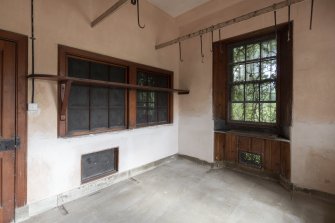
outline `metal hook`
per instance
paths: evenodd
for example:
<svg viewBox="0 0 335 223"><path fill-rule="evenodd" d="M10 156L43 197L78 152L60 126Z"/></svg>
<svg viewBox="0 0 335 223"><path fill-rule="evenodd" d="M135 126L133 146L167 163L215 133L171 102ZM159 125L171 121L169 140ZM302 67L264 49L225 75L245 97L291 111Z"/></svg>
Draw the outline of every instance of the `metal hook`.
<svg viewBox="0 0 335 223"><path fill-rule="evenodd" d="M139 4L139 0L131 0L131 4L136 5L137 5L137 14L138 26L142 29L146 28L145 27L145 25L142 26L140 23L140 11L139 6L140 8Z"/></svg>
<svg viewBox="0 0 335 223"><path fill-rule="evenodd" d="M203 46L203 38L201 34L200 36L201 50L202 63L204 63L204 59Z"/></svg>
<svg viewBox="0 0 335 223"><path fill-rule="evenodd" d="M212 25L211 32L211 47L210 52L213 53L213 45L214 39L213 34L214 36L213 32L214 28Z"/></svg>
<svg viewBox="0 0 335 223"><path fill-rule="evenodd" d="M288 0L288 39L287 41L289 42L291 38L290 36L291 30L291 23L290 25L291 17L291 0Z"/></svg>
<svg viewBox="0 0 335 223"><path fill-rule="evenodd" d="M311 7L310 22L310 30L312 30L313 18L313 14L314 4L314 0L311 0Z"/></svg>
<svg viewBox="0 0 335 223"><path fill-rule="evenodd" d="M181 42L179 42L179 50L180 62L181 62L185 61L182 59L182 55Z"/></svg>
<svg viewBox="0 0 335 223"><path fill-rule="evenodd" d="M275 29L276 41L278 36L277 22L277 11L274 11L274 15Z"/></svg>
<svg viewBox="0 0 335 223"><path fill-rule="evenodd" d="M219 41L221 41L221 29L219 29ZM223 51L221 43L220 44L220 53L223 54Z"/></svg>

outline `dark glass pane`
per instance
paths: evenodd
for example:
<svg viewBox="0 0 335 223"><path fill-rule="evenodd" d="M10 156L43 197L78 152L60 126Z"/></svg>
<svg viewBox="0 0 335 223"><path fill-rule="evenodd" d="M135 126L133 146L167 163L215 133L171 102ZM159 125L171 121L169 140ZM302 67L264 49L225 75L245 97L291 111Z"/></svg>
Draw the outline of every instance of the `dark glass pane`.
<svg viewBox="0 0 335 223"><path fill-rule="evenodd" d="M275 56L276 56L277 52L277 43L275 39L271 40L263 42L262 43L262 58L270 57Z"/></svg>
<svg viewBox="0 0 335 223"><path fill-rule="evenodd" d="M271 82L267 83L261 84L261 96L260 100L263 101L276 101L276 86L275 82Z"/></svg>
<svg viewBox="0 0 335 223"><path fill-rule="evenodd" d="M140 85L147 85L147 75L143 72L138 72L137 75L137 84Z"/></svg>
<svg viewBox="0 0 335 223"><path fill-rule="evenodd" d="M243 103L232 103L231 112L231 119L237 121L243 121L244 119L244 107Z"/></svg>
<svg viewBox="0 0 335 223"><path fill-rule="evenodd" d="M81 106L88 107L89 105L89 87L83 86L73 85L71 88L69 100L69 107L76 107Z"/></svg>
<svg viewBox="0 0 335 223"><path fill-rule="evenodd" d="M257 103L246 103L245 106L245 121L254 122L259 122L259 104Z"/></svg>
<svg viewBox="0 0 335 223"><path fill-rule="evenodd" d="M112 82L125 83L126 81L126 68L110 66L110 81Z"/></svg>
<svg viewBox="0 0 335 223"><path fill-rule="evenodd" d="M109 102L110 106L120 106L124 107L125 105L125 96L126 92L125 89L110 89L109 91L110 95L109 100L110 100Z"/></svg>
<svg viewBox="0 0 335 223"><path fill-rule="evenodd" d="M243 46L239 46L241 47L237 47L233 48L232 55L233 53L232 58L234 63L236 62L240 62L245 61L245 47Z"/></svg>
<svg viewBox="0 0 335 223"><path fill-rule="evenodd" d="M156 92L148 92L147 95L147 102L154 103L156 102Z"/></svg>
<svg viewBox="0 0 335 223"><path fill-rule="evenodd" d="M103 108L107 109L108 107L108 89L106 88L91 87L90 94L91 96L90 101L91 107L98 108Z"/></svg>
<svg viewBox="0 0 335 223"><path fill-rule="evenodd" d="M109 124L110 128L120 127L124 127L125 125L125 112L124 108L122 108L112 107L111 109L110 107L109 114L110 118L110 122Z"/></svg>
<svg viewBox="0 0 335 223"><path fill-rule="evenodd" d="M147 85L150 86L154 86L152 87L156 86L156 83L157 79L155 75L149 75L148 73L147 78Z"/></svg>
<svg viewBox="0 0 335 223"><path fill-rule="evenodd" d="M86 60L81 60L73 58L69 58L68 61L68 76L71 77L83 78L88 79L89 77L89 71L90 69L89 62L85 61Z"/></svg>
<svg viewBox="0 0 335 223"><path fill-rule="evenodd" d="M243 64L241 65L236 65L232 67L233 81L234 82L246 81L245 80L245 65Z"/></svg>
<svg viewBox="0 0 335 223"><path fill-rule="evenodd" d="M137 90L137 103L146 102L148 101L147 97L147 93L148 92L144 91Z"/></svg>
<svg viewBox="0 0 335 223"><path fill-rule="evenodd" d="M156 93L157 97L157 106L160 107L167 107L168 105L169 97L169 93L162 92L158 92Z"/></svg>
<svg viewBox="0 0 335 223"><path fill-rule="evenodd" d="M231 93L231 100L234 101L244 101L244 85L242 84L240 85L236 85L232 86Z"/></svg>
<svg viewBox="0 0 335 223"><path fill-rule="evenodd" d="M254 44L247 45L246 50L246 60L252 60L259 59L260 57L260 44L258 43Z"/></svg>
<svg viewBox="0 0 335 223"><path fill-rule="evenodd" d="M168 122L168 109L166 108L164 109L159 109L158 112L158 122Z"/></svg>
<svg viewBox="0 0 335 223"><path fill-rule="evenodd" d="M261 103L261 122L270 123L276 123L276 103Z"/></svg>
<svg viewBox="0 0 335 223"><path fill-rule="evenodd" d="M277 66L275 58L274 60L267 60L262 62L261 75L263 76L261 76L263 80L266 79L275 79L277 76Z"/></svg>
<svg viewBox="0 0 335 223"><path fill-rule="evenodd" d="M161 75L156 75L156 81L155 85L156 84L155 86L157 87L168 88L169 86L169 77Z"/></svg>
<svg viewBox="0 0 335 223"><path fill-rule="evenodd" d="M108 65L96 63L91 63L91 70L90 79L97 80L108 81L109 71Z"/></svg>
<svg viewBox="0 0 335 223"><path fill-rule="evenodd" d="M91 130L93 130L99 128L108 128L108 109L102 108L91 108L90 112Z"/></svg>
<svg viewBox="0 0 335 223"><path fill-rule="evenodd" d="M246 80L249 81L259 80L260 78L260 63L249 63L251 64L246 64Z"/></svg>
<svg viewBox="0 0 335 223"><path fill-rule="evenodd" d="M245 87L246 92L245 90L246 97L246 101L259 101L259 84L246 84Z"/></svg>
<svg viewBox="0 0 335 223"><path fill-rule="evenodd" d="M147 110L145 109L137 108L137 113L136 111L137 119L137 124L143 124L147 123Z"/></svg>
<svg viewBox="0 0 335 223"><path fill-rule="evenodd" d="M69 108L68 111L68 128L69 132L79 130L89 130L89 109L87 108Z"/></svg>
<svg viewBox="0 0 335 223"><path fill-rule="evenodd" d="M148 110L148 121L149 123L153 123L157 122L157 110L153 109L149 109L151 110Z"/></svg>

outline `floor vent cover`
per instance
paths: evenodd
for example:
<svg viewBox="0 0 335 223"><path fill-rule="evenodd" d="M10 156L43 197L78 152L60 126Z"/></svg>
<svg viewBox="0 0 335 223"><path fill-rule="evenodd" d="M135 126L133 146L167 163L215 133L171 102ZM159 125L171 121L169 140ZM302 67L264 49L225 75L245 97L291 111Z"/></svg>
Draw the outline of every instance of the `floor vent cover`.
<svg viewBox="0 0 335 223"><path fill-rule="evenodd" d="M113 148L106 150L92 153L88 154L82 155L81 162L81 182L84 183L101 178L116 172L118 171L118 148Z"/></svg>
<svg viewBox="0 0 335 223"><path fill-rule="evenodd" d="M248 166L261 169L262 167L262 156L259 154L242 151L239 151L239 163L242 164L248 165Z"/></svg>

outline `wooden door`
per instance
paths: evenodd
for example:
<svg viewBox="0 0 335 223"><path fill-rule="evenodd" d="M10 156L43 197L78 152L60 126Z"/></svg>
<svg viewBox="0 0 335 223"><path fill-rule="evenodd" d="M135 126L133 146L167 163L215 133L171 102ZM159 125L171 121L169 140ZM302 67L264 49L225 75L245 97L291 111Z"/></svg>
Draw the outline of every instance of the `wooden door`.
<svg viewBox="0 0 335 223"><path fill-rule="evenodd" d="M8 223L13 221L14 215L14 197L15 189L14 191L15 163L15 139L16 125L16 110L15 106L16 102L16 49L16 44L13 42L0 40L0 223Z"/></svg>

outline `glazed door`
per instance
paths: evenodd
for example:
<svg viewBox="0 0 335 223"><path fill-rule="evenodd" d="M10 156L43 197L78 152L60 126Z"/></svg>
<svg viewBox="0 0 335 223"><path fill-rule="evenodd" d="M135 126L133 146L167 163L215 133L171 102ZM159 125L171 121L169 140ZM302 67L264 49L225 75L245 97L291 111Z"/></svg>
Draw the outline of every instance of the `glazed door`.
<svg viewBox="0 0 335 223"><path fill-rule="evenodd" d="M16 123L15 119L16 113L15 105L16 99L16 84L16 44L12 42L0 40L0 223L8 223L13 221L14 215L14 193L15 161L15 144L18 142L15 139Z"/></svg>

